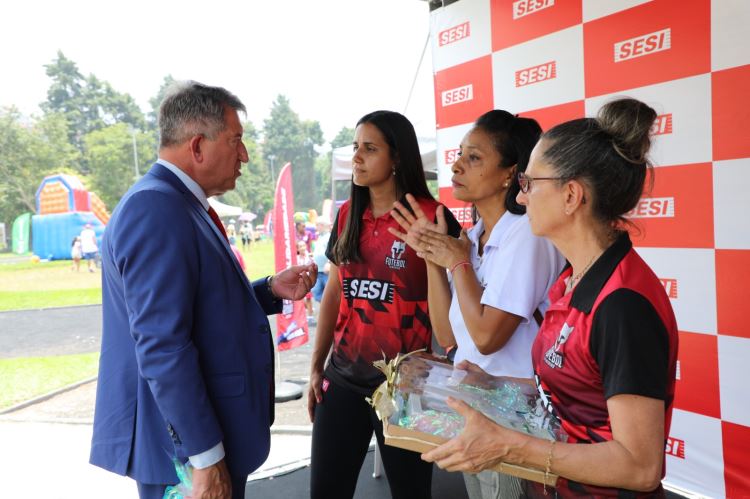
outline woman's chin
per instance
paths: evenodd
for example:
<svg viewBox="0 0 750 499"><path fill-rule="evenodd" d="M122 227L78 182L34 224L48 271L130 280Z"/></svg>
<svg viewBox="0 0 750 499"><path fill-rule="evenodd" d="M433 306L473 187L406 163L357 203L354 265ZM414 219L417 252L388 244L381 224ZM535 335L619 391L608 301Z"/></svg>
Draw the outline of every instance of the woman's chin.
<svg viewBox="0 0 750 499"><path fill-rule="evenodd" d="M452 197L456 200L466 202L471 202L473 201L466 191L466 189L462 186L453 186L452 193Z"/></svg>

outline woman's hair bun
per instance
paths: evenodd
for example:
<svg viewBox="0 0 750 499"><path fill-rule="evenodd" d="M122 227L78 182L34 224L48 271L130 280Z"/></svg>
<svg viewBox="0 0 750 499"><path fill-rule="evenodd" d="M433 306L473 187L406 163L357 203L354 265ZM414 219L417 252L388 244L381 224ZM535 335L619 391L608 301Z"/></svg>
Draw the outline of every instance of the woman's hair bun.
<svg viewBox="0 0 750 499"><path fill-rule="evenodd" d="M650 130L657 115L654 109L642 102L631 98L626 98L609 102L600 109L597 119L601 128L613 137L613 146L616 152L627 161L634 164L648 164L647 155L651 145Z"/></svg>

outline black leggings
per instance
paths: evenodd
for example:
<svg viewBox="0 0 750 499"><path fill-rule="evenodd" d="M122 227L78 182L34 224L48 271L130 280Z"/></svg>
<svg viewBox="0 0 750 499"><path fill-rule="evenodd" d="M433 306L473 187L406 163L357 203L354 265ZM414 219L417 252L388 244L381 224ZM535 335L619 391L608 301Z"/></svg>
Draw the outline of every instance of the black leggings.
<svg viewBox="0 0 750 499"><path fill-rule="evenodd" d="M323 394L323 402L316 406L313 428L311 462L311 499L351 499L354 494L359 473L366 454L373 431L375 432L392 497L396 499L431 499L432 464L421 460L419 453L384 445L382 424L363 396L327 378L330 385Z"/></svg>

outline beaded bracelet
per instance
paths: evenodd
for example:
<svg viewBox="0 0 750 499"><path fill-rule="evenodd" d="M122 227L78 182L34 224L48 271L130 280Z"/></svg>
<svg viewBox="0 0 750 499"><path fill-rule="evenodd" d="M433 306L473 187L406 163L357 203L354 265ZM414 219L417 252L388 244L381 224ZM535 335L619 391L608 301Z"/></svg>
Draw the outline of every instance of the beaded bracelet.
<svg viewBox="0 0 750 499"><path fill-rule="evenodd" d="M551 471L551 465L553 454L553 452L556 441L552 439L547 458L545 470L544 474L544 478L543 491L545 496L548 494L546 489L547 485L548 478Z"/></svg>
<svg viewBox="0 0 750 499"><path fill-rule="evenodd" d="M457 263L452 267L450 269L450 273L453 274L456 269L462 266L467 265L471 266L471 262L467 260L465 260Z"/></svg>

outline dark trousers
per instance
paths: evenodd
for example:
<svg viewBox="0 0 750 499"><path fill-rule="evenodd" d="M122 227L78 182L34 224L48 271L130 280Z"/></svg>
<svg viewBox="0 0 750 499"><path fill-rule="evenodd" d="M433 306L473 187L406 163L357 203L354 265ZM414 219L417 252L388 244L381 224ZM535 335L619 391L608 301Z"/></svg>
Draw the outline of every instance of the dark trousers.
<svg viewBox="0 0 750 499"><path fill-rule="evenodd" d="M329 380L330 384L323 395L323 403L316 405L312 439L311 468L311 499L351 499L354 494L359 473L366 454L373 431L375 432L392 497L396 499L431 499L432 464L421 460L419 453L409 451L385 445L382 430L382 423L362 395Z"/></svg>

